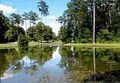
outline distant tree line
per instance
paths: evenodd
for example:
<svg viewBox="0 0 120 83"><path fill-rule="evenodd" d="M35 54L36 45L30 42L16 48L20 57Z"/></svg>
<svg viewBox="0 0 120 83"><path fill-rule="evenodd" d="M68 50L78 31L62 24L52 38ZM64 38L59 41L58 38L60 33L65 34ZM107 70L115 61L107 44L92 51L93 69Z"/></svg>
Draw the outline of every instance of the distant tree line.
<svg viewBox="0 0 120 83"><path fill-rule="evenodd" d="M39 42L46 41L46 42L53 41L55 38L55 34L52 30L52 28L48 26L43 24L42 19L42 15L45 16L49 15L48 7L49 7L46 3L46 2L41 0L41 1L38 2L38 10L39 10L41 14L41 17L40 19L37 13L32 11L28 12L23 12L25 13L21 15L19 14L13 13L8 16L10 17L6 17L3 13L4 12L0 11L0 43L14 42L18 40L18 36L21 34L26 35L28 37L29 41L41 41ZM21 26L22 25L25 24L26 32L25 31ZM29 28L26 27L28 27L27 23L28 24L29 21ZM39 20L41 19L41 23ZM38 21L40 22L35 22Z"/></svg>
<svg viewBox="0 0 120 83"><path fill-rule="evenodd" d="M55 37L55 33L53 32L51 27L47 26L40 22L35 26L30 27L27 31L28 37L30 41L40 41L38 42L47 41L45 42L53 41Z"/></svg>
<svg viewBox="0 0 120 83"><path fill-rule="evenodd" d="M26 11L23 15L22 13L22 15L14 13L10 14L9 18L4 15L2 11L0 11L0 43L14 42L18 40L18 37L20 34L27 35L30 41L40 41L42 42L43 40L47 41L47 42L51 40L52 41L55 36L55 34L52 30L52 28L48 26L43 24L42 22L38 22L38 24L36 24L36 21L39 20L38 14L34 13L36 12L31 11L27 13ZM25 22L25 26L27 31L26 33L25 30L20 26L24 24ZM30 26L27 30L27 23L28 25L27 21L29 22L29 26Z"/></svg>
<svg viewBox="0 0 120 83"><path fill-rule="evenodd" d="M70 0L72 1L68 3L67 6L68 7L67 10L64 11L63 15L58 18L57 21L61 23L61 27L59 33L59 37L61 41L66 43L70 42L81 43L92 43L93 29L92 30L93 22L93 0ZM107 43L116 42L120 42L120 1L118 0L95 0L95 18L96 26L95 24L96 29L95 34L96 32L96 42L99 43Z"/></svg>
<svg viewBox="0 0 120 83"><path fill-rule="evenodd" d="M12 42L17 41L18 35L20 34L24 34L25 36L25 32L23 28L18 25L21 23L21 18L19 14L16 14L14 13L10 15L10 18L6 17L3 13L4 12L0 11L0 43Z"/></svg>
<svg viewBox="0 0 120 83"><path fill-rule="evenodd" d="M52 41L55 36L55 34L52 30L52 28L46 25L45 25L41 22L40 21L37 25L36 22L39 18L37 13L36 15L36 13L31 11L28 13L25 12L23 15L15 14L17 13L12 13L9 18L4 15L2 11L0 13L0 43L14 42L17 41L18 37L20 34L27 35L30 41L40 41L42 42L43 40L48 42L49 41L51 40ZM26 33L25 30L21 27L19 26L23 24L24 22L27 30L27 31ZM30 25L28 26L31 26L27 29L27 25L26 21L28 20Z"/></svg>

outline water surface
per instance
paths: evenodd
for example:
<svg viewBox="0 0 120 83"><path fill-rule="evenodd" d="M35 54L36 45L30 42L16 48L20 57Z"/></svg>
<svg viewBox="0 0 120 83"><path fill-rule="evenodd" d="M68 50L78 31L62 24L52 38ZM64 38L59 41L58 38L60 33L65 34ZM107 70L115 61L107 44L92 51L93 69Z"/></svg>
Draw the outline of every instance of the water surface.
<svg viewBox="0 0 120 83"><path fill-rule="evenodd" d="M57 46L35 46L37 47L29 48L28 52L22 52L17 49L0 49L0 74L1 80L0 78L1 83L47 83L72 83L91 82L98 82L109 83L120 82L120 48L89 48L85 47Z"/></svg>

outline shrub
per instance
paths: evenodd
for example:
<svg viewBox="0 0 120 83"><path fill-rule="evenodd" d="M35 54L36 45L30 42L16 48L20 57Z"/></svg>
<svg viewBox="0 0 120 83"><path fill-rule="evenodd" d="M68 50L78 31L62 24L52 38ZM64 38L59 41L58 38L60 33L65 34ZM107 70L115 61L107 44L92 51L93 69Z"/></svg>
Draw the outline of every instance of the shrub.
<svg viewBox="0 0 120 83"><path fill-rule="evenodd" d="M109 43L113 41L113 34L106 29L101 29L97 34L97 42L100 43Z"/></svg>
<svg viewBox="0 0 120 83"><path fill-rule="evenodd" d="M28 45L29 41L28 43L28 37L25 35L20 34L18 40L18 45L19 49L26 50L28 50Z"/></svg>

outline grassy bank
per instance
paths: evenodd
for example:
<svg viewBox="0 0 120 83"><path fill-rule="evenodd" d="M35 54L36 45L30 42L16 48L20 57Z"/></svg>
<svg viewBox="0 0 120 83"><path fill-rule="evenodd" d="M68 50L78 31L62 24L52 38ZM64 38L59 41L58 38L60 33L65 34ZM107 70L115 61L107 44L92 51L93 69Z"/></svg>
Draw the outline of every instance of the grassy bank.
<svg viewBox="0 0 120 83"><path fill-rule="evenodd" d="M66 44L63 45L67 46L75 46L88 47L120 47L120 44L114 43L116 44L110 43L112 44L96 44L98 43L94 44L79 44L75 43L77 44L73 43L70 43Z"/></svg>
<svg viewBox="0 0 120 83"><path fill-rule="evenodd" d="M53 45L57 46L63 44L60 42L58 42L46 43L34 42L30 42L29 45L31 47L39 45L52 45L55 46ZM18 47L17 43L8 43L4 44L0 44L0 48L17 48Z"/></svg>
<svg viewBox="0 0 120 83"><path fill-rule="evenodd" d="M0 44L0 48L16 48L17 46L17 44Z"/></svg>
<svg viewBox="0 0 120 83"><path fill-rule="evenodd" d="M30 42L29 45L31 47L38 45L54 45L52 46L56 45L55 46L61 45L68 46L75 46L88 47L120 47L120 42L119 44L115 43L107 44L85 44L73 43L63 44L60 42L44 43L34 42ZM0 44L0 48L16 48L17 47L17 43L9 43L5 44Z"/></svg>
<svg viewBox="0 0 120 83"><path fill-rule="evenodd" d="M9 43L5 44L0 44L0 48L17 48L18 47L17 43ZM29 45L31 48L33 46L40 45L40 43L34 42L30 42Z"/></svg>

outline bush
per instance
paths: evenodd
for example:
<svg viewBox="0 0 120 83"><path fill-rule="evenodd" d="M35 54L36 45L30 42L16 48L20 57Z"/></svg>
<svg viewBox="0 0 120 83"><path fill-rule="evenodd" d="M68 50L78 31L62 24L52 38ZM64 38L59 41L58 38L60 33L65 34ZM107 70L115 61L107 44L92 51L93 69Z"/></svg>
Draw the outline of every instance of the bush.
<svg viewBox="0 0 120 83"><path fill-rule="evenodd" d="M97 34L97 43L108 43L112 42L114 37L113 38L113 34L106 29L101 29Z"/></svg>
<svg viewBox="0 0 120 83"><path fill-rule="evenodd" d="M19 49L26 50L28 50L28 45L29 41L28 43L28 37L25 35L20 34L18 40L18 45Z"/></svg>

